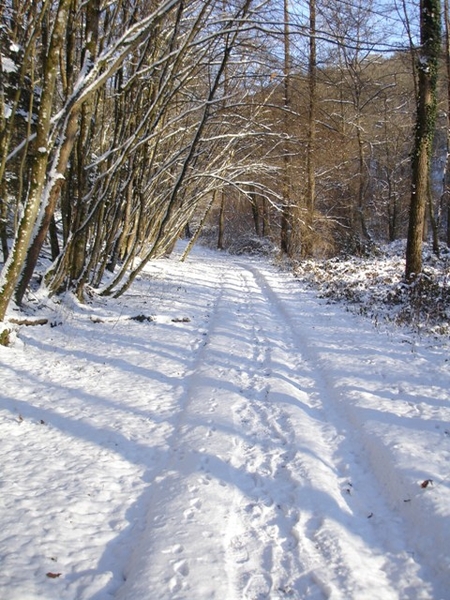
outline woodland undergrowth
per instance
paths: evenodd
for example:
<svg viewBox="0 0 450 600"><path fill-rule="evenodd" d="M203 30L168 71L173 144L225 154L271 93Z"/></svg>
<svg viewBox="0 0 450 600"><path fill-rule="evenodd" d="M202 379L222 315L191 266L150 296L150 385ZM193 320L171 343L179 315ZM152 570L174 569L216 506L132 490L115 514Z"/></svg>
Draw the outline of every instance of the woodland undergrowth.
<svg viewBox="0 0 450 600"><path fill-rule="evenodd" d="M405 261L404 256L404 241L394 243L376 248L368 257L336 257L325 260L312 259L297 261L294 265L294 271L297 278L317 290L320 297L333 302L343 302L349 310L371 318L376 325L394 324L407 327L417 332L447 337L450 333L450 249L441 246L439 257L434 254L428 244L423 247L423 271L412 284L407 284L404 280Z"/></svg>

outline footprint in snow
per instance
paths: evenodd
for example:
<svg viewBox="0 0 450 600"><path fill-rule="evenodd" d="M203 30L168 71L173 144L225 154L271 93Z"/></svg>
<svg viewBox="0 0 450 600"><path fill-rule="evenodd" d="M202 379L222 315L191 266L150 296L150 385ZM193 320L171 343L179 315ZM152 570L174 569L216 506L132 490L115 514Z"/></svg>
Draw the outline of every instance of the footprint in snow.
<svg viewBox="0 0 450 600"><path fill-rule="evenodd" d="M190 506L193 508L197 508L197 509L201 507L201 502L200 498L197 498L197 497L190 500Z"/></svg>
<svg viewBox="0 0 450 600"><path fill-rule="evenodd" d="M174 563L173 568L176 573L184 577L188 576L189 574L189 566L187 560L183 559L178 561Z"/></svg>
<svg viewBox="0 0 450 600"><path fill-rule="evenodd" d="M204 485L209 485L211 481L211 476L209 475L205 475L205 476L198 478L198 482Z"/></svg>
<svg viewBox="0 0 450 600"><path fill-rule="evenodd" d="M196 497L192 499L189 501L190 507L183 512L184 517L186 520L190 520L194 518L195 513L201 506L201 502L200 498Z"/></svg>
<svg viewBox="0 0 450 600"><path fill-rule="evenodd" d="M162 550L162 554L180 554L182 551L183 553L184 547L180 544L176 544L164 550Z"/></svg>
<svg viewBox="0 0 450 600"><path fill-rule="evenodd" d="M185 520L189 520L193 519L195 512L195 511L191 508L184 510L183 515Z"/></svg>
<svg viewBox="0 0 450 600"><path fill-rule="evenodd" d="M245 541L241 537L237 536L232 538L230 542L230 553L234 561L239 564L247 562L249 560L249 556L248 552L246 548Z"/></svg>
<svg viewBox="0 0 450 600"><path fill-rule="evenodd" d="M248 600L266 600L270 597L271 585L271 580L269 576L261 573L253 574L244 590L244 598Z"/></svg>
<svg viewBox="0 0 450 600"><path fill-rule="evenodd" d="M180 591L182 587L181 581L180 581L179 577L175 576L170 579L169 584L169 588L171 593L174 594Z"/></svg>

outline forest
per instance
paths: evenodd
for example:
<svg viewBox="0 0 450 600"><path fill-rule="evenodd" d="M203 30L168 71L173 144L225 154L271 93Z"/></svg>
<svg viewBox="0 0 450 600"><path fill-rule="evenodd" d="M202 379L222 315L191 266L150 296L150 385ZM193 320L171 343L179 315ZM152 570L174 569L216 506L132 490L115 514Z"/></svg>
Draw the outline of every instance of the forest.
<svg viewBox="0 0 450 600"><path fill-rule="evenodd" d="M0 264L0 322L11 304L21 306L30 290L43 287L50 296L70 290L82 301L90 292L117 297L125 292L150 260L170 254L180 235L189 238L186 253L199 238L220 249L269 243L289 261L367 254L380 243L407 238L404 282L413 282L422 272L422 243L429 241L436 256L450 244L449 149L450 60L449 55L448 0L360 0L3 0L0 5Z"/></svg>
<svg viewBox="0 0 450 600"><path fill-rule="evenodd" d="M0 442L0 600L305 600L450 600L450 475L450 45L449 0L0 0Z"/></svg>

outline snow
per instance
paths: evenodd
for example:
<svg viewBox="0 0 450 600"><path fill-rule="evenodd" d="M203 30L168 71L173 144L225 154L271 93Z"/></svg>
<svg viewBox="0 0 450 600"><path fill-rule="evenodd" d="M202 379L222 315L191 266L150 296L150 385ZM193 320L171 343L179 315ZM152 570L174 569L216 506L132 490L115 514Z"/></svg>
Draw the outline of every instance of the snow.
<svg viewBox="0 0 450 600"><path fill-rule="evenodd" d="M369 318L346 311L344 306L319 297L312 287L261 259L228 255L197 249L184 264L175 257L152 262L124 296L115 300L93 296L84 306L67 296L62 303L37 297L35 318L49 317L47 325L18 326L12 346L0 348L0 433L2 456L0 467L0 597L4 600L177 600L307 599L312 600L448 600L450 596L450 377L448 345L397 327L376 328Z"/></svg>
<svg viewBox="0 0 450 600"><path fill-rule="evenodd" d="M337 257L327 260L312 259L299 262L294 265L295 273L301 281L312 285L320 297L345 302L348 310L370 317L375 326L392 330L392 324L406 324L417 333L435 334L442 339L450 333L450 250L445 244L441 245L439 258L435 255L430 244L423 244L423 272L416 282L407 286L404 281L406 240L398 240L395 242L380 246L371 254L364 257Z"/></svg>
<svg viewBox="0 0 450 600"><path fill-rule="evenodd" d="M6 73L10 73L15 72L18 70L16 65L13 60L1 54L0 53L0 58L2 66L2 70Z"/></svg>

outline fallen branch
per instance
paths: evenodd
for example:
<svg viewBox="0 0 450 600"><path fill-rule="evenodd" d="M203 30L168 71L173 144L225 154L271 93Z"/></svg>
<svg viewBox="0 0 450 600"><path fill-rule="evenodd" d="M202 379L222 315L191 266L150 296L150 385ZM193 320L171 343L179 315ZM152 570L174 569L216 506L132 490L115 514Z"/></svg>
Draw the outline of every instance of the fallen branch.
<svg viewBox="0 0 450 600"><path fill-rule="evenodd" d="M33 326L40 325L44 325L48 323L48 319L44 318L34 319L29 319L25 318L23 319L11 318L10 317L9 322L18 325Z"/></svg>

